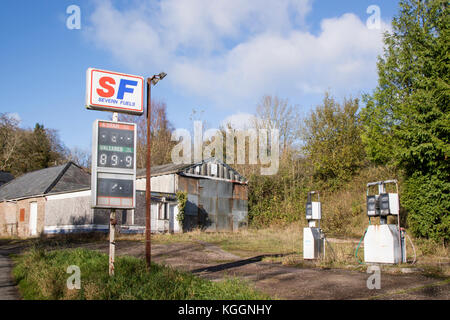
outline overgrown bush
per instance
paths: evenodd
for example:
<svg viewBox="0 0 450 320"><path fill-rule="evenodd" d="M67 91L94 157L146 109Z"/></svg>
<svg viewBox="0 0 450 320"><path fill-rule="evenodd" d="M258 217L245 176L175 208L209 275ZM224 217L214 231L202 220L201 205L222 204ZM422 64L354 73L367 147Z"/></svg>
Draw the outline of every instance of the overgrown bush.
<svg viewBox="0 0 450 320"><path fill-rule="evenodd" d="M179 211L177 217L178 222L182 225L183 225L185 217L185 209L187 201L187 192L178 191L176 194L176 195L178 202L178 209Z"/></svg>

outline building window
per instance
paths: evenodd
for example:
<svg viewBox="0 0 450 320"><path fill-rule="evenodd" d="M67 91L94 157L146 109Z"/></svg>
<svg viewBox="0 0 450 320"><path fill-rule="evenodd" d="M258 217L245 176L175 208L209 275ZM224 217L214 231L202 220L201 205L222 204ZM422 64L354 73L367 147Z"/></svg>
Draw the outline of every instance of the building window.
<svg viewBox="0 0 450 320"><path fill-rule="evenodd" d="M127 225L127 210L122 210L121 224L123 225Z"/></svg>
<svg viewBox="0 0 450 320"><path fill-rule="evenodd" d="M24 222L25 220L25 210L26 209L22 208L20 210L19 218L19 222Z"/></svg>

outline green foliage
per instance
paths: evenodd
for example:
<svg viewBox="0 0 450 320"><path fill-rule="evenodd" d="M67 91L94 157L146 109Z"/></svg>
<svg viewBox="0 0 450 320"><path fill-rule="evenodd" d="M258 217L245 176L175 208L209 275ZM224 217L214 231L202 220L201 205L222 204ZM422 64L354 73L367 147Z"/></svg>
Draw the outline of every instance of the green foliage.
<svg viewBox="0 0 450 320"><path fill-rule="evenodd" d="M45 251L41 249L34 249L29 252L16 258L16 265L13 272L24 299L66 299L83 300L87 299L110 300L155 300L234 299L267 299L267 296L254 291L243 282L232 278L219 282L212 282L195 276L189 273L181 272L169 267L153 264L150 272L147 271L145 261L134 257L117 257L115 264L115 274L112 278L108 274L108 256L98 252L84 249ZM67 267L71 265L76 265L80 268L81 276L81 290L67 290L66 282L70 275L66 273Z"/></svg>
<svg viewBox="0 0 450 320"><path fill-rule="evenodd" d="M314 177L318 180L326 182L326 186L337 187L349 180L365 163L365 154L361 139L361 126L358 114L359 103L358 99L345 100L341 105L326 93L322 105L318 106L305 121L304 139L305 141L304 151L314 167Z"/></svg>
<svg viewBox="0 0 450 320"><path fill-rule="evenodd" d="M392 21L392 32L385 35L385 51L378 63L379 83L373 94L365 98L366 106L362 113L364 128L363 140L367 147L367 153L372 161L379 164L394 163L405 172L407 183L405 187L404 206L410 214L409 220L416 235L434 238L444 236L443 232L447 227L448 201L442 201L444 191L448 189L445 182L450 180L449 153L450 114L449 110L450 84L449 58L450 54L450 20L448 10L448 2L443 0L422 1L402 0L399 15Z"/></svg>
<svg viewBox="0 0 450 320"><path fill-rule="evenodd" d="M401 197L401 203L409 211L408 220L409 227L416 235L429 238L435 241L441 241L448 242L450 239L450 217L449 213L450 203L450 181L444 181L438 177L431 175L423 175L416 173L406 180L405 190Z"/></svg>
<svg viewBox="0 0 450 320"><path fill-rule="evenodd" d="M182 226L184 221L185 215L185 209L187 201L187 192L178 191L176 194L176 195L178 202L178 206L179 212L177 218L177 219Z"/></svg>
<svg viewBox="0 0 450 320"><path fill-rule="evenodd" d="M14 176L18 176L24 173L56 165L61 163L66 159L67 151L63 144L59 140L57 133L53 130L45 128L42 124L36 124L34 130L18 128L19 122L7 114L0 114L0 170L11 172Z"/></svg>
<svg viewBox="0 0 450 320"><path fill-rule="evenodd" d="M449 116L449 97L450 93L449 82L449 62L450 24L447 1L415 1L405 0L400 2L400 13L392 22L393 31L385 35L385 47L384 56L380 58L378 64L379 84L372 96L366 96L367 107L362 111L365 127L364 139L367 143L368 153L374 161L385 163L390 161L399 164L411 173L418 169L422 171L433 170L442 165L442 160L449 152L448 140L450 127Z"/></svg>
<svg viewBox="0 0 450 320"><path fill-rule="evenodd" d="M272 176L268 176L256 174L252 174L249 178L248 202L249 206L249 223L254 227L264 227L275 223L280 224L287 224L302 219L306 201L306 194L310 181L308 164L302 159L294 160L292 155L281 159L278 173Z"/></svg>

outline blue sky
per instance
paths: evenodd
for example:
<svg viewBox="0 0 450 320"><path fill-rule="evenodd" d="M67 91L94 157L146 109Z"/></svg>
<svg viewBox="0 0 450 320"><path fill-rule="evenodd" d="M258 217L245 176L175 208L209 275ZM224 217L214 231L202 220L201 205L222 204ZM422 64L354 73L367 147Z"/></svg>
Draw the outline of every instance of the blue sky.
<svg viewBox="0 0 450 320"><path fill-rule="evenodd" d="M392 0L374 1L357 0L345 1L319 0L222 0L106 1L48 0L32 1L18 0L3 3L0 12L0 28L2 36L0 55L2 75L0 79L0 111L15 114L20 118L22 128L33 127L36 121L58 131L61 139L69 147L90 150L92 125L95 119L110 119L110 113L88 110L84 107L85 89L85 71L91 67L147 76L164 71L169 75L152 90L152 97L167 102L169 119L176 128L192 128L189 117L193 109L205 111L201 117L211 127L217 127L226 119L245 122L246 116L255 112L256 105L264 94L272 94L287 99L305 112L321 102L324 91L328 89L338 98L351 95L355 97L372 89L376 84L376 56L382 52L381 32L386 29L397 10L397 2ZM81 8L81 30L69 30L66 26L66 8L73 3ZM369 30L365 22L371 15L365 12L370 5L378 5L381 11L381 29Z"/></svg>

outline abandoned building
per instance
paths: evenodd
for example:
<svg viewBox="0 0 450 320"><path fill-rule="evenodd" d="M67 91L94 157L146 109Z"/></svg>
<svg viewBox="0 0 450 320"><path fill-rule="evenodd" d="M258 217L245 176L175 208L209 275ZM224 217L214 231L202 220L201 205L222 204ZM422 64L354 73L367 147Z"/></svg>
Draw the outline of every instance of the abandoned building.
<svg viewBox="0 0 450 320"><path fill-rule="evenodd" d="M151 228L152 232L180 232L200 227L207 231L234 231L247 226L247 184L244 177L227 165L213 158L196 164L178 165L171 164L152 167L151 176ZM101 231L106 233L109 229L109 210L91 209L90 175L71 161L66 164L39 170L25 174L7 183L0 187L0 236L34 237L43 234ZM118 231L122 233L143 233L145 229L145 169L137 170L136 191L136 208L132 210L117 210ZM186 191L187 197L184 219L181 223L178 218L179 209L176 195L177 191Z"/></svg>
<svg viewBox="0 0 450 320"><path fill-rule="evenodd" d="M25 237L34 236L45 233L58 227L80 224L87 225L92 219L92 213L87 203L76 200L90 195L89 186L90 175L72 162L66 164L27 173L7 183L0 187L0 235Z"/></svg>
<svg viewBox="0 0 450 320"><path fill-rule="evenodd" d="M206 231L235 231L248 226L247 180L231 167L215 158L211 158L194 164L170 164L158 166L151 168L151 190L167 194L174 195L179 191L187 193L187 203L184 211L183 230L190 230L199 226ZM145 201L145 169L138 169L136 176L137 202L138 211L142 212L140 208Z"/></svg>

